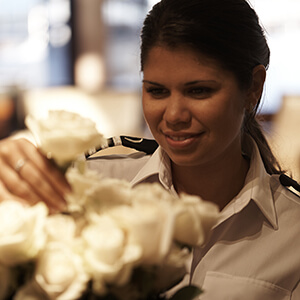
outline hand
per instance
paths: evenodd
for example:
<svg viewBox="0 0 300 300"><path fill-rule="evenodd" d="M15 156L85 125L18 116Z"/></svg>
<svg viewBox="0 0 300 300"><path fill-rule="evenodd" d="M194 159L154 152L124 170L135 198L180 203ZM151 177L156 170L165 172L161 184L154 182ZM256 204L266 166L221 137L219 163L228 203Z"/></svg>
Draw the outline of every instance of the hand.
<svg viewBox="0 0 300 300"><path fill-rule="evenodd" d="M70 192L70 188L64 176L35 146L25 139L12 139L8 138L0 141L0 201L9 198L19 199L19 201L24 201L32 205L42 200L49 207L50 212L63 211L67 205L63 195Z"/></svg>

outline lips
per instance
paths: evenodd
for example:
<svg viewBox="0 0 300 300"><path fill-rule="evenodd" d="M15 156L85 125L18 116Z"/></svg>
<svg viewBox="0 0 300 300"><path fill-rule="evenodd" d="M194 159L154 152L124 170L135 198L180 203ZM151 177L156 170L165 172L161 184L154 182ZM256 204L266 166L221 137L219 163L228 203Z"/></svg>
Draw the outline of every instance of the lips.
<svg viewBox="0 0 300 300"><path fill-rule="evenodd" d="M184 149L192 146L198 139L201 135L201 133L197 134L183 133L178 134L170 133L165 133L166 141L169 146L170 147L176 149Z"/></svg>
<svg viewBox="0 0 300 300"><path fill-rule="evenodd" d="M166 136L169 138L173 140L174 141L183 141L189 139L193 137L192 135L188 136Z"/></svg>

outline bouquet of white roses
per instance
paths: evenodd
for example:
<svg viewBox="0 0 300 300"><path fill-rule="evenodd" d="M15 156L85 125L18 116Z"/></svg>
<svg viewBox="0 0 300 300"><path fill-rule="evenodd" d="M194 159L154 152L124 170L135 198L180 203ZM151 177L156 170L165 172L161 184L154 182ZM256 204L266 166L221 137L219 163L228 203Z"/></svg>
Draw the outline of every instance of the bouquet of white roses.
<svg viewBox="0 0 300 300"><path fill-rule="evenodd" d="M191 247L202 245L205 241L218 216L218 209L213 203L203 201L197 197L188 195L173 196L158 184L142 184L132 188L128 182L109 178L103 178L93 170L86 170L79 162L80 168L72 167L67 170L66 176L72 187L72 192L67 199L69 209L65 213L49 215L45 204L39 203L31 207L25 207L21 204L11 200L0 203L0 299L28 300L43 299L71 300L76 299L119 299L124 300L163 299L162 293L177 284L186 274L186 263L189 256ZM180 290L172 299L193 299L201 290L191 286Z"/></svg>

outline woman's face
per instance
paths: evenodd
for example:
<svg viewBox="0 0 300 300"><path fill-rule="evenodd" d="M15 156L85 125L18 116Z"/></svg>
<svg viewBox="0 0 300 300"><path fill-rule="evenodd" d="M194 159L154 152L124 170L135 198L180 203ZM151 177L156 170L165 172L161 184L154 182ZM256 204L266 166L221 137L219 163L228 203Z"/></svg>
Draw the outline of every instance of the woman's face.
<svg viewBox="0 0 300 300"><path fill-rule="evenodd" d="M223 159L241 154L241 127L243 122L246 100L246 92L241 90L233 74L224 70L214 61L191 50L185 48L172 50L162 47L154 47L150 51L143 69L144 76L143 83L143 109L145 118L154 137L175 164L183 166L200 166L218 163Z"/></svg>

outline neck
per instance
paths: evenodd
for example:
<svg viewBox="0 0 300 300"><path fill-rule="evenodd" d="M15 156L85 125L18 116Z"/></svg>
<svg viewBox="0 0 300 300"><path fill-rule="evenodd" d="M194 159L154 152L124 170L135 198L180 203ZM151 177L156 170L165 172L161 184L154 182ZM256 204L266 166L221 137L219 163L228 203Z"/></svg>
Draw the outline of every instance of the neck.
<svg viewBox="0 0 300 300"><path fill-rule="evenodd" d="M221 210L237 195L242 188L249 168L249 163L240 153L238 156L234 156L230 159L224 160L220 163L208 166L179 166L173 163L172 164L173 180L175 188L178 193L185 193L199 196L204 200L211 201L217 204Z"/></svg>

